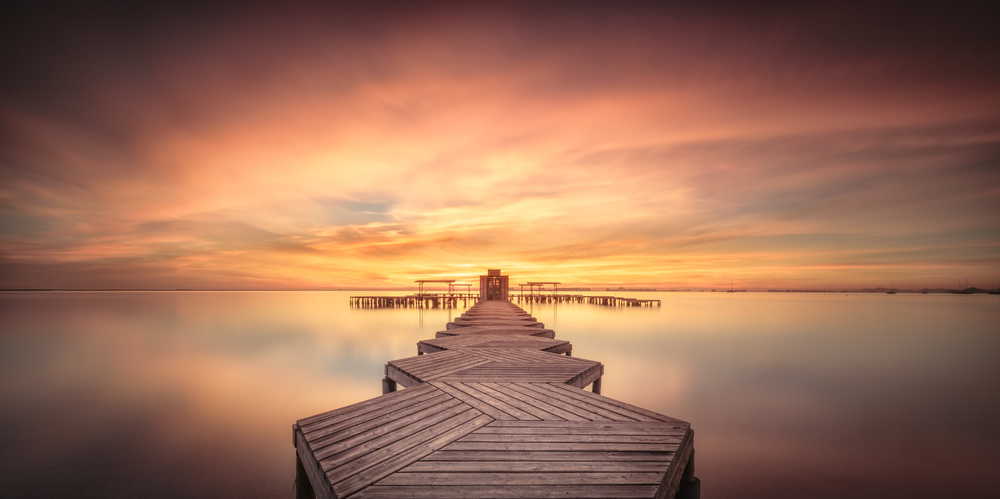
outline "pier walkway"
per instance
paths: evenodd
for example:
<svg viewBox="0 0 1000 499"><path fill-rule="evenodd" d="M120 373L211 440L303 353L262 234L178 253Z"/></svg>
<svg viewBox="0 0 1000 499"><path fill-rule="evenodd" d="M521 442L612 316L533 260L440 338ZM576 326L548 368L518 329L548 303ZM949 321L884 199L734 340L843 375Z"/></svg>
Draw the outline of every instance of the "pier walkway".
<svg viewBox="0 0 1000 499"><path fill-rule="evenodd" d="M463 335L447 335L432 339L418 341L418 355L447 350L490 348L513 349L528 349L570 355L572 351L572 345L568 341L530 335L470 334ZM445 332L452 333L452 329Z"/></svg>
<svg viewBox="0 0 1000 499"><path fill-rule="evenodd" d="M517 306L507 300L483 300L475 304L436 338L418 341L418 356L387 362L382 396L299 420L292 426L297 458L296 498L416 498L571 497L698 498L700 486L694 475L693 432L688 423L601 395L602 363L570 356L570 342L534 333L549 330Z"/></svg>

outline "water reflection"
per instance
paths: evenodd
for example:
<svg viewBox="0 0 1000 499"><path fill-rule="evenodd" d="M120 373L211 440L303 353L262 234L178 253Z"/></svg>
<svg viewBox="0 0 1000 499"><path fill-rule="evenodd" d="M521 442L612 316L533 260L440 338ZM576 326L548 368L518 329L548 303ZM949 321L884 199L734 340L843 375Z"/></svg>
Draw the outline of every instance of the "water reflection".
<svg viewBox="0 0 1000 499"><path fill-rule="evenodd" d="M530 312L574 345L574 355L604 362L604 394L693 422L697 436L698 467L707 497L959 496L986 497L999 494L1000 431L994 423L1000 415L1000 340L994 327L1000 317L1000 300L989 296L828 295L661 293L662 308L617 309L575 304L533 304ZM216 497L220 496L289 497L293 472L290 424L296 419L379 395L385 362L416 354L415 341L431 337L458 313L445 309L350 309L346 293L332 292L0 293L0 453L4 464L1 497Z"/></svg>
<svg viewBox="0 0 1000 499"><path fill-rule="evenodd" d="M348 308L346 295L323 293L147 293L9 293L2 295L2 365L0 369L0 426L5 444L2 451L5 473L0 497L48 496L147 497L289 496L292 477L290 426L295 419L379 395L384 362L415 354L415 339L428 335L417 326L413 310L356 313ZM443 329L447 311L423 311L430 323Z"/></svg>
<svg viewBox="0 0 1000 499"><path fill-rule="evenodd" d="M997 381L1000 377L1000 340L994 326L1000 310L997 300L984 297L963 301L941 296L718 294L663 294L663 308L604 312L599 309L569 310L561 304L559 334L574 341L574 355L599 359L607 366L603 393L694 422L696 431L699 468L706 492L716 497L954 496L986 497L1000 491L1000 482L990 470L1000 463L1000 433L992 422L1000 415ZM961 478L961 482L942 479L941 475ZM541 321L546 311L535 310Z"/></svg>

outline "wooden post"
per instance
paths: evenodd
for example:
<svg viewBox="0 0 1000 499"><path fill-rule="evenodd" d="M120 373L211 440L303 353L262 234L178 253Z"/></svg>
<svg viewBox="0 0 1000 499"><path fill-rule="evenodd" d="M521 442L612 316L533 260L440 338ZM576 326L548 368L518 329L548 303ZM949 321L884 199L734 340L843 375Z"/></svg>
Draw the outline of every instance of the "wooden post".
<svg viewBox="0 0 1000 499"><path fill-rule="evenodd" d="M296 474L294 486L295 494L295 499L315 499L315 494L313 490L308 476L301 461L301 457L296 452Z"/></svg>
<svg viewBox="0 0 1000 499"><path fill-rule="evenodd" d="M692 447L691 455L685 467L677 493L675 496L676 499L700 499L700 479L694 476L695 470L695 452Z"/></svg>
<svg viewBox="0 0 1000 499"><path fill-rule="evenodd" d="M382 380L383 394L387 394L396 391L397 387L397 383L393 380L387 376Z"/></svg>
<svg viewBox="0 0 1000 499"><path fill-rule="evenodd" d="M601 386L602 378L598 378L593 382L592 386L592 390L594 394L600 395L601 393Z"/></svg>

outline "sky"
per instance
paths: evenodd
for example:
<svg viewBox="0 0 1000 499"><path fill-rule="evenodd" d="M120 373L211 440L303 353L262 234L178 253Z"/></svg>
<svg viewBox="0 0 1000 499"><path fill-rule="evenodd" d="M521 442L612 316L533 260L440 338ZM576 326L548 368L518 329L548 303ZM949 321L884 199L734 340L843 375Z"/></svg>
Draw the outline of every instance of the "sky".
<svg viewBox="0 0 1000 499"><path fill-rule="evenodd" d="M336 289L413 286L414 279L452 278L471 283L488 268L501 268L516 281L549 280L569 285L768 289L947 288L1000 286L1000 39L985 4L762 2L750 7L722 2L393 2L249 2L242 5L44 2L4 9L0 54L0 288Z"/></svg>

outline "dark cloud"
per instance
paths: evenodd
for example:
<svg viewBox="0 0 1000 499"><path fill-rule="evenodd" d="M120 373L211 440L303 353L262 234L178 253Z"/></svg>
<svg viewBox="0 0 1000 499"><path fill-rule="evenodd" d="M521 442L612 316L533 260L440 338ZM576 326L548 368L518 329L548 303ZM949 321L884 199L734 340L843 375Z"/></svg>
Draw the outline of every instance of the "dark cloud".
<svg viewBox="0 0 1000 499"><path fill-rule="evenodd" d="M604 90L704 82L706 75L740 77L739 85L822 84L832 74L809 68L854 68L876 62L885 77L973 83L995 82L1000 72L996 49L1000 44L985 2L958 2L943 6L916 3L852 2L794 3L774 2L744 6L732 2L520 3L444 2L393 2L392 6L359 2L333 2L322 4L153 4L74 2L43 4L12 11L6 16L3 94L15 102L100 123L101 118L79 93L95 93L102 84L129 90L163 116L198 112L195 106L179 106L177 99L201 100L193 88L205 88L204 98L218 97L218 85L255 94L263 88L287 85L288 77L302 74L302 64L315 68L336 67L337 72L307 71L316 85L334 89L348 87L356 80L399 80L414 66L455 75L491 74L497 69L531 69L539 62L560 61L558 69L526 89L556 93L577 89ZM162 82L193 87L181 93L164 87ZM115 129L115 133L128 134L127 126Z"/></svg>

